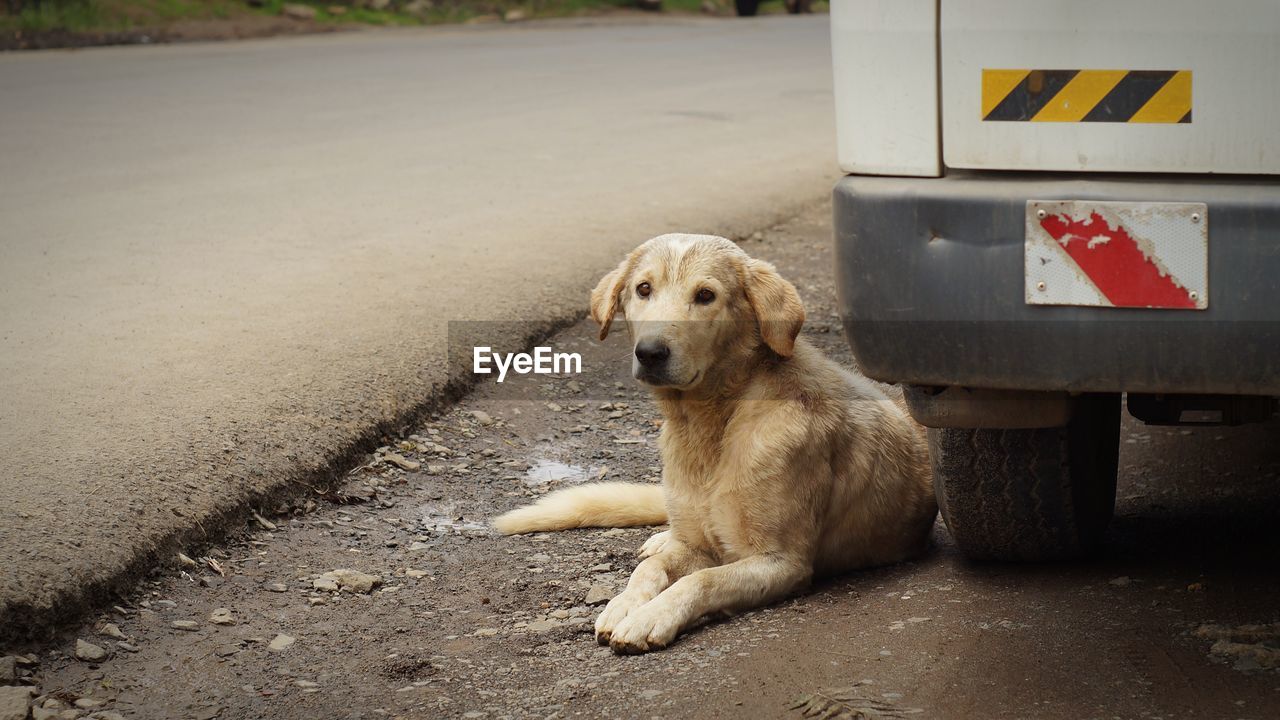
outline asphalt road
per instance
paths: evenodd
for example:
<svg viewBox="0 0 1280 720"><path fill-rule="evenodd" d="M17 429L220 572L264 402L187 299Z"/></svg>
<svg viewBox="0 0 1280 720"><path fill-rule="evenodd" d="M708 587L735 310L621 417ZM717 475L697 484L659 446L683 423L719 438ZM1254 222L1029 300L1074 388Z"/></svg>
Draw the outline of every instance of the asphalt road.
<svg viewBox="0 0 1280 720"><path fill-rule="evenodd" d="M1101 556L1083 562L1024 566L968 564L940 521L934 529L935 549L917 561L822 581L806 595L692 630L664 651L624 658L596 645L590 628L602 600L622 588L651 529L582 530L502 538L486 528L487 519L553 487L589 479L652 480L657 473L656 408L630 376L625 332L599 343L589 320L556 334L550 345L584 355L581 375L527 376L481 385L459 405L412 429L393 449L422 467L405 473L384 455L372 455L332 500L303 498L268 518L275 530L257 529L202 551L191 566L161 572L98 617L49 646L34 648L26 680L38 687L39 705L83 705L138 718L741 718L859 717L952 720L1272 720L1280 715L1280 569L1276 529L1280 516L1280 423L1231 428L1155 428L1124 421L1116 517ZM829 206L821 205L743 245L750 254L770 260L799 287L807 309L806 337L838 360L852 362L834 311ZM337 592L315 580L340 567L376 576L378 587ZM77 638L93 644L107 656L93 662L74 659Z"/></svg>
<svg viewBox="0 0 1280 720"><path fill-rule="evenodd" d="M504 27L372 32L222 44L121 48L0 55L0 433L0 568L0 638L30 635L49 617L75 615L93 598L228 521L243 522L246 503L298 482L310 483L448 393L445 360L449 321L559 322L583 312L585 292L621 252L649 236L671 230L747 233L826 192L835 178L827 22L823 15L797 18L582 21ZM531 326L471 325L476 343L512 348Z"/></svg>

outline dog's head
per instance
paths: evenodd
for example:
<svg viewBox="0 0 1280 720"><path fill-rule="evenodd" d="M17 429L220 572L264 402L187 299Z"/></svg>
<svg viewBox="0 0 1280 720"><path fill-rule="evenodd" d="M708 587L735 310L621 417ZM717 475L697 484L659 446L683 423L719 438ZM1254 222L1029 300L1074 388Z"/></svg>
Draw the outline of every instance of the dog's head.
<svg viewBox="0 0 1280 720"><path fill-rule="evenodd" d="M605 339L617 312L625 316L633 347L633 376L651 386L688 390L764 348L780 357L790 357L805 316L797 290L768 263L750 258L731 241L717 236L672 234L653 238L633 251L616 269L601 279L591 295L591 316L600 325L600 339Z"/></svg>

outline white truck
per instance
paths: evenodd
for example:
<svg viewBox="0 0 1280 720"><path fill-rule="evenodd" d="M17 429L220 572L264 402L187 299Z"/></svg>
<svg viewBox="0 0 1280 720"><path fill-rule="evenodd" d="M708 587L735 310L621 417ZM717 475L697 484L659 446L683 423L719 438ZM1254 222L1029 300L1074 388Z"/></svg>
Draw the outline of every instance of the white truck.
<svg viewBox="0 0 1280 720"><path fill-rule="evenodd" d="M1280 87L1280 1L1251 0L834 0L831 10L839 162L847 175L834 190L838 289L844 329L861 368L870 378L902 384L911 413L928 431L940 511L960 548L972 558L1027 561L1077 556L1097 548L1113 513L1122 397L1130 414L1150 424L1234 424L1267 420L1275 413L1280 392Z"/></svg>

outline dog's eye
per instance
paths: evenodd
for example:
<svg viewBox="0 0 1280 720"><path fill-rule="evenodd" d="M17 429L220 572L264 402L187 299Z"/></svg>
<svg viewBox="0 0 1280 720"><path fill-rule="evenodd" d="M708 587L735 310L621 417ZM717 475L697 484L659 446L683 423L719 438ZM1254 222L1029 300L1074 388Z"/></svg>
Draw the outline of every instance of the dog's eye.
<svg viewBox="0 0 1280 720"><path fill-rule="evenodd" d="M636 294L642 298L647 298L651 294L652 288L648 282L642 282L636 288Z"/></svg>
<svg viewBox="0 0 1280 720"><path fill-rule="evenodd" d="M702 288L695 294L695 301L700 304L706 305L714 301L715 295L710 289Z"/></svg>

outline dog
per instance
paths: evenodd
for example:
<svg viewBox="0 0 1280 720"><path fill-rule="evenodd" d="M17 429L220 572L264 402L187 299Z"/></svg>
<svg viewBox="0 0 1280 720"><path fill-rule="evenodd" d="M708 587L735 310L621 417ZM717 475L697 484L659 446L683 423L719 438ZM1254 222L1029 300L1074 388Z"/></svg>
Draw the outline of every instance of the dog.
<svg viewBox="0 0 1280 720"><path fill-rule="evenodd" d="M659 443L663 463L662 484L598 483L563 489L495 519L494 526L506 535L582 527L613 527L670 524L643 544L640 562L623 591L609 602L594 624L596 639L622 655L662 649L700 618L762 606L806 589L813 578L907 560L925 551L937 512L925 441L919 427L869 380L837 365L799 335L806 315L797 291L770 264L750 257L731 241L717 236L670 234L653 238L628 255L591 293L590 312L604 341L617 314L623 313L632 340L632 375L651 389L664 418Z"/></svg>

